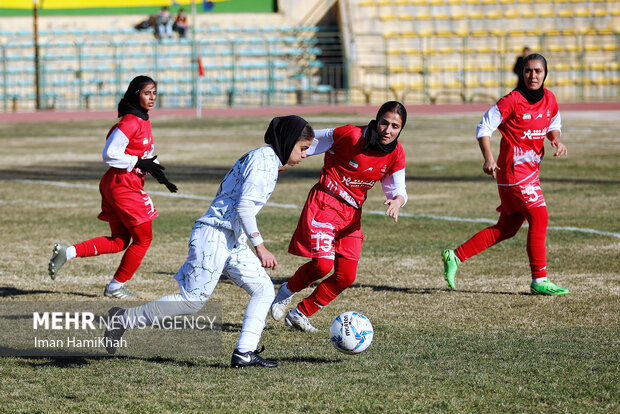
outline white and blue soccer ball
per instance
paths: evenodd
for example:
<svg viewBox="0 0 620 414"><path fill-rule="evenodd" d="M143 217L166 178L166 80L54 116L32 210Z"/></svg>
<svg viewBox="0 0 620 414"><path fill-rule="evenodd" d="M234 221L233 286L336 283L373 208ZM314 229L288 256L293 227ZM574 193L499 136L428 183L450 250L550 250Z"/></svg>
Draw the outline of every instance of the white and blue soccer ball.
<svg viewBox="0 0 620 414"><path fill-rule="evenodd" d="M330 337L332 345L339 351L348 354L357 354L366 350L372 342L373 336L373 327L369 319L361 313L353 311L347 311L337 316L330 327Z"/></svg>

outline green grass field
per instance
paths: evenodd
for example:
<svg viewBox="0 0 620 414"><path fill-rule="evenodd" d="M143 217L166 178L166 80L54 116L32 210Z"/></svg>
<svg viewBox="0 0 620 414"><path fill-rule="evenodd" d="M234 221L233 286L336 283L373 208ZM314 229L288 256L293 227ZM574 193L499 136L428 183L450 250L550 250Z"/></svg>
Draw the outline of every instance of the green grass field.
<svg viewBox="0 0 620 414"><path fill-rule="evenodd" d="M247 294L226 279L220 282L211 300L223 304L222 352L214 356L166 358L0 358L0 412L326 412L517 412L609 413L620 411L620 281L617 270L620 263L620 138L617 127L620 113L564 112L563 138L570 152L566 159L554 159L548 146L541 176L551 220L547 240L550 279L572 291L567 297L538 297L529 294L529 269L525 247L526 230L464 263L457 274L457 291L449 291L442 277L441 249L456 246L488 224L447 218L496 220L499 199L493 180L481 172L482 161L473 133L481 114L411 116L401 139L406 150L409 200L397 224L381 214L384 198L379 185L370 192L363 220L365 242L356 283L312 319L320 334L300 334L269 318L263 337L267 357L280 361L277 370L227 368L240 330ZM123 302L103 298L102 291L118 264L120 254L75 260L67 264L55 282L47 277L47 265L54 242L76 242L108 233L107 224L96 219L101 201L96 186L106 168L99 157L112 120L71 123L0 124L0 255L0 301L103 301L112 306ZM146 184L160 215L154 222L154 241L140 269L127 286L145 302L178 291L172 276L185 259L192 222L206 211L209 201L188 196L212 197L228 168L247 150L260 146L268 118L152 119L157 154L180 191L174 198L152 179ZM316 180L323 159L320 155L282 173L271 203L294 204L298 208L266 206L257 218L267 245L280 261L276 270L270 272L277 289L305 260L287 254L288 243L307 193ZM328 331L333 317L345 310L359 310L368 316L376 329L373 344L365 353L355 356L340 354L329 344ZM365 115L321 114L306 117L317 128L367 122ZM499 137L494 137L494 148L497 154Z"/></svg>

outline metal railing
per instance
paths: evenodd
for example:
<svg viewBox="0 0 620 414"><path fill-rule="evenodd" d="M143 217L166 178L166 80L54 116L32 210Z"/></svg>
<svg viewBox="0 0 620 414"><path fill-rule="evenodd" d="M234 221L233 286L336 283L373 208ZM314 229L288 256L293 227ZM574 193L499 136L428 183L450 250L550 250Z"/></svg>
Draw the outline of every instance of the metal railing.
<svg viewBox="0 0 620 414"><path fill-rule="evenodd" d="M221 107L226 106L361 103L375 104L390 98L412 103L495 101L515 86L516 78L511 67L524 44L548 58L550 74L545 84L563 101L617 101L620 94L620 34L612 30L564 31L516 31L504 33L481 31L464 33L436 32L379 35L356 35L346 58L341 34L333 28L304 27L281 33L199 33L194 39L165 39L159 42L136 32L120 39L108 40L103 36L47 36L40 43L40 107L62 110L114 109L129 82L135 75L148 74L158 81L159 107ZM4 42L0 47L0 101L3 112L35 109L36 100L33 43L27 36ZM198 57L202 64L204 76L199 78Z"/></svg>
<svg viewBox="0 0 620 414"><path fill-rule="evenodd" d="M96 36L50 36L39 43L40 62L39 83L40 107L61 110L114 108L130 80L136 75L147 74L158 81L159 105L163 107L185 107L196 106L199 100L200 106L282 105L332 100L331 85L319 83L324 79L333 79L320 73L335 71L329 57L330 50L321 51L316 28L305 28L287 33L266 34L248 33L203 33L194 39L164 39L158 42L139 33L128 35L125 39L103 40ZM4 111L30 110L36 107L35 67L32 40L24 38L1 44L0 81L0 100ZM199 75L199 60L203 68Z"/></svg>

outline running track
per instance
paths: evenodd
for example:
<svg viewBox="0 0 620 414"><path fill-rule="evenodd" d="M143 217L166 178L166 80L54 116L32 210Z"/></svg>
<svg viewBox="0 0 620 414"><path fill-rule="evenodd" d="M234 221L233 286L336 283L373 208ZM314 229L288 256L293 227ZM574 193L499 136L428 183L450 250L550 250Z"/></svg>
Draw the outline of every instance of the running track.
<svg viewBox="0 0 620 414"><path fill-rule="evenodd" d="M252 107L214 108L202 108L202 116L206 118L221 117L264 116L279 116L291 114L308 115L330 113L353 113L375 115L379 105L365 106L321 105L319 106L274 106ZM116 110L94 111L61 111L47 110L49 111L5 113L0 113L0 122L4 123L21 122L55 122L106 119L114 120L116 116ZM482 114L488 110L491 104L485 103L477 103L475 104L408 105L407 104L408 115L425 114L475 113ZM587 103L564 103L560 105L561 111L620 111L620 102L591 102ZM180 109L155 109L150 112L155 119L167 117L196 117L196 108L182 108Z"/></svg>

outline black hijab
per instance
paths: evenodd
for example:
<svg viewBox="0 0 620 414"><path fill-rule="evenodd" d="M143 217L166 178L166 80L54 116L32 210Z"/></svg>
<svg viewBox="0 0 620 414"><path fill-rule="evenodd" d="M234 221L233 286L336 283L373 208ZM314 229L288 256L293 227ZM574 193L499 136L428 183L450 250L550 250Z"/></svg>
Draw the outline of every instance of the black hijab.
<svg viewBox="0 0 620 414"><path fill-rule="evenodd" d="M142 75L134 78L130 83L123 97L118 104L118 116L119 118L127 114L132 114L142 119L147 120L149 119L148 111L140 105L140 92L147 84L152 83L156 86L156 82L151 78L147 76Z"/></svg>
<svg viewBox="0 0 620 414"><path fill-rule="evenodd" d="M373 150L378 152L389 153L393 152L397 145L398 138L406 123L407 117L407 113L405 107L400 102L394 101L389 101L382 105L378 112L375 120L370 121L367 127L364 138L365 138L365 143L364 148ZM381 144L378 129L378 120L387 112L394 112L400 115L402 122L401 129L395 140L386 145Z"/></svg>
<svg viewBox="0 0 620 414"><path fill-rule="evenodd" d="M518 84L515 90L519 92L530 104L534 104L540 101L544 96L545 92L544 85L544 81L546 78L548 73L547 62L545 58L541 55L536 53L532 53L523 58L523 62L519 76ZM543 64L545 72L545 76L541 85L538 89L534 90L528 89L525 83L524 75L523 71L528 61L532 60L540 60Z"/></svg>
<svg viewBox="0 0 620 414"><path fill-rule="evenodd" d="M308 123L302 118L291 114L290 116L276 117L272 119L265 133L264 142L272 146L282 165L286 165L293 149L300 137L302 132Z"/></svg>

